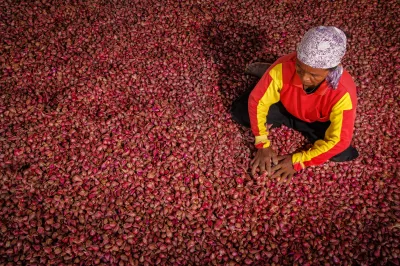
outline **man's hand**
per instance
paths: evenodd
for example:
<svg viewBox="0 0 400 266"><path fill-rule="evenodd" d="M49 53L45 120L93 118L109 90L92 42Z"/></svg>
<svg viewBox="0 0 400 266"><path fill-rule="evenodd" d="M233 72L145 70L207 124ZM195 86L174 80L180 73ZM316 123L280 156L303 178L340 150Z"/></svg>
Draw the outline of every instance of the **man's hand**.
<svg viewBox="0 0 400 266"><path fill-rule="evenodd" d="M286 155L282 156L278 156L278 159L279 163L271 169L274 173L271 178L278 178L278 182L280 183L286 180L286 183L289 184L293 176L296 172L297 171L293 168L292 159L292 155Z"/></svg>
<svg viewBox="0 0 400 266"><path fill-rule="evenodd" d="M254 176L258 167L260 168L260 172L263 173L267 169L268 175L272 175L271 168L271 159L274 164L278 164L278 159L276 153L271 149L273 148L269 147L267 148L258 149L254 159L251 162L252 166L252 170L251 172L253 176Z"/></svg>

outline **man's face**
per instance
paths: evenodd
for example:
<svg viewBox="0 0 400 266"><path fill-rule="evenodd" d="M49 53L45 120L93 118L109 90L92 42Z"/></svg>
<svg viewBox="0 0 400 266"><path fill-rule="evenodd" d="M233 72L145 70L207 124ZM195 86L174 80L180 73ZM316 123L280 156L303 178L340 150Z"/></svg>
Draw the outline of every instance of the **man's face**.
<svg viewBox="0 0 400 266"><path fill-rule="evenodd" d="M310 88L315 87L323 81L327 76L330 70L326 69L313 68L305 64L304 64L297 59L296 60L296 72L299 76L305 89L309 89Z"/></svg>

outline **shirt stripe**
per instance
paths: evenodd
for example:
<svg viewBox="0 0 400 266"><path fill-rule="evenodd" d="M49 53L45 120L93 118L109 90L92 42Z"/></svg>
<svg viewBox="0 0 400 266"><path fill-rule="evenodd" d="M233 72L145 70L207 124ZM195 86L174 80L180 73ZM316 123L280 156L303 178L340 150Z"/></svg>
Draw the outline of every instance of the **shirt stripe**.
<svg viewBox="0 0 400 266"><path fill-rule="evenodd" d="M351 98L349 93L347 91L342 97L333 107L330 116L331 123L326 132L324 140L317 140L312 147L308 151L304 151L293 154L292 159L293 164L296 170L299 170L311 165L320 164L329 159L333 154L337 154L346 149L350 144L348 140L352 138L343 138L343 133L352 135L352 126L350 131L347 127L344 131L342 126L344 120L352 120L353 115L346 112L353 109ZM350 116L350 119L346 119L346 116Z"/></svg>
<svg viewBox="0 0 400 266"><path fill-rule="evenodd" d="M265 148L270 146L270 142L268 139L267 121L267 117L270 106L280 100L280 91L283 85L282 76L282 64L277 64L268 71L266 73L258 83L250 95L249 100L249 111L251 126L253 133L255 137L255 144L257 148Z"/></svg>

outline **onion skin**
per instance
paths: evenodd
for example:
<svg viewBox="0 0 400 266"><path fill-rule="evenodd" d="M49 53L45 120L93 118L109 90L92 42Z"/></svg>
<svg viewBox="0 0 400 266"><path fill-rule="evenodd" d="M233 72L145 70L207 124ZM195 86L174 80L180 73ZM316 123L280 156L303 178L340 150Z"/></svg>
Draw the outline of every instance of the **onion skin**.
<svg viewBox="0 0 400 266"><path fill-rule="evenodd" d="M196 3L181 1L124 3L116 1L14 1L1 5L0 99L0 265L88 264L105 265L390 265L399 265L400 214L399 193L399 135L398 78L399 60L397 11L400 7L399 1L367 1L355 4L340 0L304 5L290 1L200 1ZM252 133L234 124L228 111L233 101L256 81L244 75L244 67L254 61L272 61L293 51L305 30L320 24L337 26L348 34L348 50L342 62L353 78L358 88L358 105L353 144L362 154L356 161L343 163L328 163L307 169L297 174L289 185L281 186L264 175L248 176L249 164L255 152ZM271 130L273 148L282 154L306 148L310 145L299 133L283 127Z"/></svg>

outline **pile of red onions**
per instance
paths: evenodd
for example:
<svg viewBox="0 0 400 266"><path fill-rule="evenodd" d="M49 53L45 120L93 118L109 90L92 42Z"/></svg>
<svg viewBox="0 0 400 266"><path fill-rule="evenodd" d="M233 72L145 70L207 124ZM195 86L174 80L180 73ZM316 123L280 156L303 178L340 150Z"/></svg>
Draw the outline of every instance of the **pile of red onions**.
<svg viewBox="0 0 400 266"><path fill-rule="evenodd" d="M399 104L399 68L398 17L399 1L327 1L323 2L279 1L140 1L15 1L9 0L1 4L0 101L0 265L96 264L115 265L400 265ZM242 73L246 65L256 61L270 61L293 51L307 29L321 24L338 26L348 34L348 50L343 63L357 83L359 100L353 145L362 153L357 160L345 163L328 163L299 172L289 185L279 186L276 181L264 176L249 177L249 164L255 151L251 132L232 122L228 110L232 101L256 82ZM299 133L280 127L271 133L272 143L280 153L294 152L309 145Z"/></svg>

